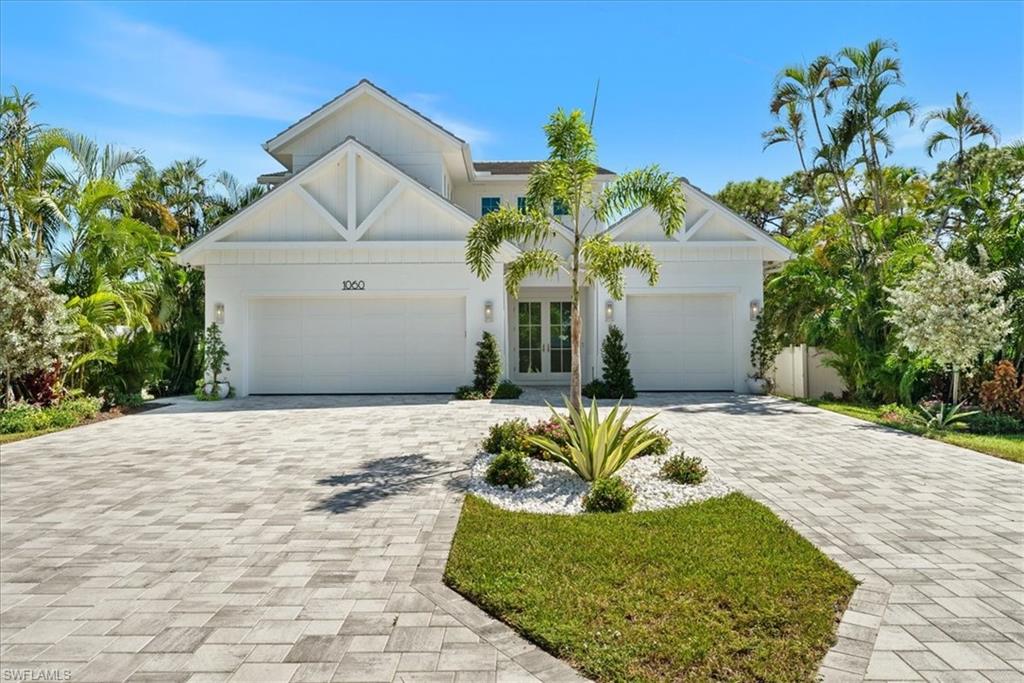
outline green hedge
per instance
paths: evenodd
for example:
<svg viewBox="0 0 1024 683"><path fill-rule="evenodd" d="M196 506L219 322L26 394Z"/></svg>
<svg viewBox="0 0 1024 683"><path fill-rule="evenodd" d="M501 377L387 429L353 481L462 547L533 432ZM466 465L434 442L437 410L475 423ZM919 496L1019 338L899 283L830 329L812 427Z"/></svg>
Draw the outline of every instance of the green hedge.
<svg viewBox="0 0 1024 683"><path fill-rule="evenodd" d="M100 411L101 401L93 396L64 400L59 404L44 408L22 403L17 403L0 412L0 434L9 434L70 427L95 416Z"/></svg>

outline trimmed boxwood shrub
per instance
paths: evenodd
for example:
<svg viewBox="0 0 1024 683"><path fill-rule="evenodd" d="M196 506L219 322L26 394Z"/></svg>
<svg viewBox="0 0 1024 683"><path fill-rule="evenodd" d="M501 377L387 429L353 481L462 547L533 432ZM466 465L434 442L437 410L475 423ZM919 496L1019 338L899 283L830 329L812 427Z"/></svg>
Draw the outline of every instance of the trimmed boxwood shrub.
<svg viewBox="0 0 1024 683"><path fill-rule="evenodd" d="M534 476L528 464L525 454L517 450L503 450L489 465L485 474L485 481L492 486L505 486L512 489L525 487L533 481Z"/></svg>
<svg viewBox="0 0 1024 683"><path fill-rule="evenodd" d="M633 493L623 480L617 476L606 478L594 481L589 492L583 497L583 507L586 512L622 512L631 510L634 503L634 497Z"/></svg>
<svg viewBox="0 0 1024 683"><path fill-rule="evenodd" d="M497 386L493 393L492 398L499 400L518 399L523 392L522 388L508 380L502 380Z"/></svg>
<svg viewBox="0 0 1024 683"><path fill-rule="evenodd" d="M681 485L695 485L701 483L707 474L707 469L703 466L701 458L694 456L686 456L684 451L681 451L667 460L662 467L661 472L662 477Z"/></svg>

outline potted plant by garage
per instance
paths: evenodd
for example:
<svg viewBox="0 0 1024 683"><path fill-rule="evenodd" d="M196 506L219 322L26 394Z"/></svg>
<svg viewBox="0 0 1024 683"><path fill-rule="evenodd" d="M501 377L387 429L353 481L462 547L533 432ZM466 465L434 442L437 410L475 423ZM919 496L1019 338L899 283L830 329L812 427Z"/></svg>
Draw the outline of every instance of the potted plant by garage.
<svg viewBox="0 0 1024 683"><path fill-rule="evenodd" d="M781 349L781 344L771 329L767 316L763 311L757 320L751 342L750 353L750 359L753 370L747 377L746 383L749 392L758 395L766 394L772 389L772 379L776 357Z"/></svg>
<svg viewBox="0 0 1024 683"><path fill-rule="evenodd" d="M202 385L200 389L201 394L200 398L211 400L228 397L231 391L230 384L226 381L221 381L220 374L231 369L227 361L228 353L221 337L219 326L211 323L205 331L204 352L204 379L200 380Z"/></svg>

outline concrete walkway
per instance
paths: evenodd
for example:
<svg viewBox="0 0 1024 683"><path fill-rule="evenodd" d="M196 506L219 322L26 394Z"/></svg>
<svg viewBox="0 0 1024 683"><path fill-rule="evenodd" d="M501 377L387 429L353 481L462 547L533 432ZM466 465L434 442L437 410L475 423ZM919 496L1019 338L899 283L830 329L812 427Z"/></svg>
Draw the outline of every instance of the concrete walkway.
<svg viewBox="0 0 1024 683"><path fill-rule="evenodd" d="M569 667L532 646L440 584L461 498L459 478L487 425L507 415L542 416L556 396L530 393L517 403L449 403L445 397L261 397L209 405L185 401L169 407L2 447L0 459L0 669L68 673L76 681L170 680L413 681L580 681ZM642 396L637 412L660 409L659 422L693 454L701 455L722 475L773 509L864 582L840 626L840 640L826 658L822 674L837 680L1020 680L1024 666L1024 467L784 401L708 394Z"/></svg>

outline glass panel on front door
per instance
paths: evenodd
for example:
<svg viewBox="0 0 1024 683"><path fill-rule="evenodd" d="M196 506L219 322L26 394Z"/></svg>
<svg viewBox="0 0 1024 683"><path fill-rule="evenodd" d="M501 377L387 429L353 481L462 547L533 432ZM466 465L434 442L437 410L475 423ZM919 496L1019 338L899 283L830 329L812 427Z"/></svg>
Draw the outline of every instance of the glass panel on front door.
<svg viewBox="0 0 1024 683"><path fill-rule="evenodd" d="M571 302L556 302L549 302L549 335L550 373L567 373L571 371Z"/></svg>
<svg viewBox="0 0 1024 683"><path fill-rule="evenodd" d="M518 368L520 373L525 374L542 373L542 327L541 302L518 302Z"/></svg>

